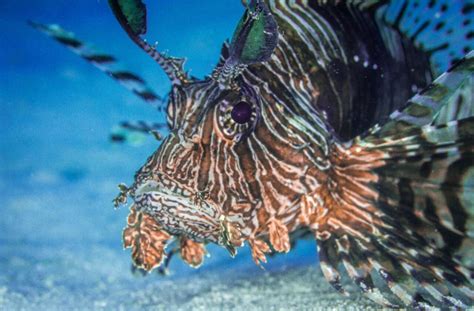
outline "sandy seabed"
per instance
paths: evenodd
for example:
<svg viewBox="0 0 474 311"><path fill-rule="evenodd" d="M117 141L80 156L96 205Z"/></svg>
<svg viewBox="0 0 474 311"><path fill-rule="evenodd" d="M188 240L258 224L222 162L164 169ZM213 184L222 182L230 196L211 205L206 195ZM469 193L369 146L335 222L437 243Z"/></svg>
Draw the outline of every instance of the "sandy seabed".
<svg viewBox="0 0 474 311"><path fill-rule="evenodd" d="M0 276L0 310L228 310L359 310L378 309L376 305L360 295L354 285L347 285L351 297L344 297L333 290L323 278L318 266L303 266L287 268L281 271L246 273L244 266L240 264L205 271L191 270L189 276L174 276L166 277L153 273L145 277L130 272L122 263L123 256L117 256L117 252L105 247L95 246L90 249L86 259L78 249L63 247L41 247L41 251L29 245L32 257L24 256L27 249L16 249L17 255L3 262L6 273Z"/></svg>

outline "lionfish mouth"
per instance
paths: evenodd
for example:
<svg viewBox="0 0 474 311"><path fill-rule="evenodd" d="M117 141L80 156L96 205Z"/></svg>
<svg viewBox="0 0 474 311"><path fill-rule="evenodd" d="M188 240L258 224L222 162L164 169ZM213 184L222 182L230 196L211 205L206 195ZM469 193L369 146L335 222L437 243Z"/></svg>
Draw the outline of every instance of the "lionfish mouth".
<svg viewBox="0 0 474 311"><path fill-rule="evenodd" d="M226 248L233 257L236 253L236 247L242 246L242 237L239 229L240 225L234 221L229 220L219 206L210 201L204 193L200 192L196 192L168 179L160 178L160 180L147 180L137 186L131 195L134 201L134 209L139 212L143 212L151 216L160 225L161 229L174 236L184 236L197 242L213 242Z"/></svg>

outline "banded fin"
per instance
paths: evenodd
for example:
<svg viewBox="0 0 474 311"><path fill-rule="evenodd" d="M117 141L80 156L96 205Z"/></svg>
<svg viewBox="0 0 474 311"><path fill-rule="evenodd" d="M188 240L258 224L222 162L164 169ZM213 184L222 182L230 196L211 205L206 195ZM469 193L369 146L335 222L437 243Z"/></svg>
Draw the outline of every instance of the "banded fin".
<svg viewBox="0 0 474 311"><path fill-rule="evenodd" d="M386 23L397 29L414 43L416 47L424 51L430 55L434 76L438 76L459 60L466 54L474 48L474 4L470 1L434 0L423 0L419 1L403 0L392 0L378 13L380 18Z"/></svg>
<svg viewBox="0 0 474 311"><path fill-rule="evenodd" d="M32 22L28 23L34 28L54 39L68 48L74 53L87 61L114 79L141 99L146 102L161 110L165 105L161 97L156 94L140 76L130 71L121 69L121 65L117 61L115 57L109 54L100 52L91 45L80 40L71 32L69 32L54 23L49 25Z"/></svg>
<svg viewBox="0 0 474 311"><path fill-rule="evenodd" d="M316 237L318 250L319 260L322 272L324 276L329 283L334 289L340 293L345 296L349 295L342 285L341 282L341 275L338 268L340 262L340 258L337 253L335 244L331 240L323 239Z"/></svg>
<svg viewBox="0 0 474 311"><path fill-rule="evenodd" d="M365 147L370 147L372 142L380 145L380 140L391 141L396 138L409 136L418 133L420 128L426 125L437 125L446 124L452 121L463 119L474 115L474 108L471 100L474 92L474 51L472 51L464 57L464 59L456 64L448 71L439 77L431 84L421 92L408 101L404 107L394 112L384 121L370 129L367 135L363 138ZM356 143L360 143L360 137L355 139ZM460 102L464 104L460 108ZM452 111L459 111L453 114Z"/></svg>
<svg viewBox="0 0 474 311"><path fill-rule="evenodd" d="M470 112L455 114L446 114L458 102L459 94L473 98L474 53L470 53L463 61L452 68L421 93L410 100L405 108L392 114L386 123L375 127L366 134L345 147L335 144L332 151L332 166L327 188L322 197L329 210L327 214L322 216L314 215L312 219L321 257L322 268L328 281L334 283L339 277L340 263L364 293L369 289L368 297L387 306L393 304L415 307L438 306L458 308L472 307L474 302L474 247L474 115ZM381 280L385 285L376 285L375 277ZM389 291L377 291L373 289L384 287ZM465 105L472 109L472 100ZM448 120L443 125L441 120Z"/></svg>
<svg viewBox="0 0 474 311"><path fill-rule="evenodd" d="M364 132L393 111L399 108L420 89L432 82L431 66L429 57L415 46L404 34L383 21L382 14L387 8L389 1L327 0L329 1L304 1L314 13L314 20L322 19L326 25L318 27L318 22L314 22L314 34L329 46L324 50L324 54L328 54L328 59L322 62L321 69L327 77L328 82L318 83L318 98L314 98L314 105L341 140L351 139ZM282 0L278 3L288 3L288 7L292 7L294 2ZM295 4L295 14L302 14ZM307 66L304 71L311 71L311 67ZM316 67L320 66L319 61L315 60Z"/></svg>
<svg viewBox="0 0 474 311"><path fill-rule="evenodd" d="M349 0L320 0L318 1L301 1L311 6L329 22L334 30L345 35L340 35L341 43L350 58L354 57L355 62L348 73L344 72L342 78L336 76L335 85L340 86L336 93L345 100L332 100L331 105L318 107L326 113L329 123L342 140L346 140L354 137L368 129L395 109L399 108L414 94L423 88L474 48L474 5L469 1L433 0L378 0L371 1ZM350 99L345 98L344 79L350 82L355 91L351 92L358 98L352 104ZM356 42L359 37L363 39L355 45L350 45L352 41ZM356 79L349 79L353 73ZM328 77L332 74L328 69ZM348 26L342 27L346 22Z"/></svg>
<svg viewBox="0 0 474 311"><path fill-rule="evenodd" d="M160 141L164 138L163 133L164 132L168 131L168 125L164 123L151 122L139 121L132 122L128 121L124 121L119 124L113 128L110 134L110 141L117 143L126 143L134 145L137 145L143 142L148 135L152 135L156 140Z"/></svg>
<svg viewBox="0 0 474 311"><path fill-rule="evenodd" d="M345 0L344 2L348 5L355 7L360 10L365 10L374 8L386 3L389 0ZM336 5L340 3L342 1L338 0L318 0L317 2L319 6L328 5Z"/></svg>

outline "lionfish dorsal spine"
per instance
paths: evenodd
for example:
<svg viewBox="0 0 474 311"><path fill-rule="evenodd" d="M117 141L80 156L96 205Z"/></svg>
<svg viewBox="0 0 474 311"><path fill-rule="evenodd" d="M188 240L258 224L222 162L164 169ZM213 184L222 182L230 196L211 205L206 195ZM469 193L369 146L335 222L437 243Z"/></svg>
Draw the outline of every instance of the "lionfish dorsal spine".
<svg viewBox="0 0 474 311"><path fill-rule="evenodd" d="M142 0L109 0L109 4L116 18L131 40L138 46L148 54L151 58L157 62L167 75L173 85L187 84L190 81L183 67L185 59L165 56L157 50L154 46L150 45L147 41L140 37L146 33L146 7Z"/></svg>

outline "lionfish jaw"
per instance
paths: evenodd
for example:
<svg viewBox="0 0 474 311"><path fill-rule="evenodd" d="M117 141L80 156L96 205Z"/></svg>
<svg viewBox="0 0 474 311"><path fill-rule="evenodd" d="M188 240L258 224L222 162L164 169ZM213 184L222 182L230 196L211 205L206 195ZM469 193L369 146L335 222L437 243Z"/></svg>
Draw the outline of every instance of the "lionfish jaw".
<svg viewBox="0 0 474 311"><path fill-rule="evenodd" d="M225 214L220 206L205 196L198 192L186 189L172 181L166 181L160 180L147 180L135 186L131 196L135 202L134 206L139 211L152 215L163 230L174 236L183 237L201 243L211 242L222 246L227 249L233 258L236 254L236 248L242 246L244 238L239 228L244 225L242 219L234 215L230 217Z"/></svg>

